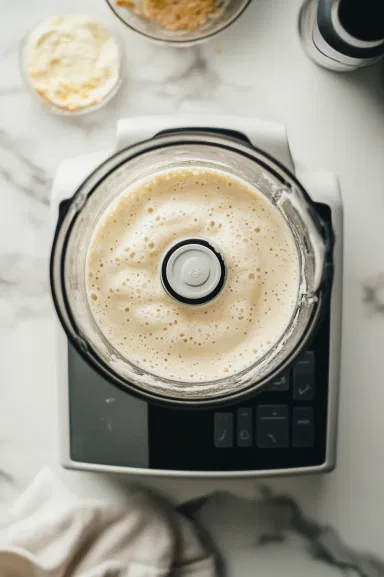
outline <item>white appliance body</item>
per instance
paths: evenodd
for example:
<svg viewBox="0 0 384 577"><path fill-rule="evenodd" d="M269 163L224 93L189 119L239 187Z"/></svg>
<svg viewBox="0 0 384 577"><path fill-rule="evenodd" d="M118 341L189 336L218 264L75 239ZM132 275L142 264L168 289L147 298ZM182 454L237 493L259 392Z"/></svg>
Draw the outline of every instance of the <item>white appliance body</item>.
<svg viewBox="0 0 384 577"><path fill-rule="evenodd" d="M202 128L234 130L246 135L254 146L268 153L294 173L310 195L313 201L326 204L332 209L332 223L335 235L334 260L334 277L331 298L329 381L329 390L326 441L326 454L324 463L313 467L299 467L290 469L225 471L211 471L167 470L99 464L95 463L74 461L71 456L70 437L70 411L68 399L68 350L67 341L64 331L58 321L56 354L57 380L59 395L60 454L62 465L67 468L93 471L160 476L235 478L285 475L290 474L327 472L334 468L336 460L337 423L339 391L339 375L341 343L342 285L343 253L343 216L341 195L337 179L333 173L295 170L284 126L279 124L251 118L197 114L188 114L177 116L153 116L122 119L118 124L117 141L113 149L76 157L64 161L60 164L54 181L51 202L51 214L52 228L55 228L58 217L59 206L62 201L71 197L89 174L111 155L118 151L137 143L151 138L161 131L176 128Z"/></svg>

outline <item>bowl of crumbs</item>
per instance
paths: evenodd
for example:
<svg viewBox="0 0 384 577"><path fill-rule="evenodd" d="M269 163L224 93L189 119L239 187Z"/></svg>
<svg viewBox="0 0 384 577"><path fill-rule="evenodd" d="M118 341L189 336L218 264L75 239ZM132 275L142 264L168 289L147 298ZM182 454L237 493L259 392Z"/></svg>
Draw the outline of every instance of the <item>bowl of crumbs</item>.
<svg viewBox="0 0 384 577"><path fill-rule="evenodd" d="M93 15L70 13L47 18L42 21L31 31L26 36L22 45L21 61L23 74L27 85L33 94L53 112L66 115L84 114L100 108L108 102L116 94L122 83L122 52L120 44L115 34Z"/></svg>
<svg viewBox="0 0 384 577"><path fill-rule="evenodd" d="M118 18L129 28L153 41L178 46L189 46L193 44L200 43L214 36L228 27L237 20L252 0L106 0L109 6Z"/></svg>

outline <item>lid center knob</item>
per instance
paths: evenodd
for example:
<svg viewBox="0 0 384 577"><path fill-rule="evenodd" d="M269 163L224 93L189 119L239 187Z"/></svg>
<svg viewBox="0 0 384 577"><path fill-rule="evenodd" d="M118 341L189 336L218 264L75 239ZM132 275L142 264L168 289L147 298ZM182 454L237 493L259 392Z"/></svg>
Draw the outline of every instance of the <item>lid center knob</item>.
<svg viewBox="0 0 384 577"><path fill-rule="evenodd" d="M196 305L207 303L218 295L225 283L226 269L223 257L219 249L210 241L199 238L193 238L184 240L171 247L164 258L161 269L161 278L163 286L170 295L177 300L186 304Z"/></svg>
<svg viewBox="0 0 384 577"><path fill-rule="evenodd" d="M190 286L200 286L204 284L208 279L210 275L210 269L209 264L204 257L204 255L190 258L183 264L181 271L181 278L183 282Z"/></svg>

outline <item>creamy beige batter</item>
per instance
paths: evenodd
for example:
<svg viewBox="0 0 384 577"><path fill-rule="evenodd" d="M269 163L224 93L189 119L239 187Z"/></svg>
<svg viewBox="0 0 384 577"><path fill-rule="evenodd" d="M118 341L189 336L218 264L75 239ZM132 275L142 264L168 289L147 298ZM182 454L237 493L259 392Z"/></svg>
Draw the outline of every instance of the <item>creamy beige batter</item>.
<svg viewBox="0 0 384 577"><path fill-rule="evenodd" d="M87 285L90 307L100 329L113 346L132 363L152 373L174 380L200 382L228 377L250 366L273 346L285 330L292 316L298 293L299 263L294 239L282 216L263 195L238 179L216 171L191 169L166 173L122 194L118 201L109 208L94 234L88 254ZM175 301L164 291L160 276L160 268L165 252L178 241L190 237L212 239L223 253L228 271L227 283L217 298L203 306L188 306Z"/></svg>

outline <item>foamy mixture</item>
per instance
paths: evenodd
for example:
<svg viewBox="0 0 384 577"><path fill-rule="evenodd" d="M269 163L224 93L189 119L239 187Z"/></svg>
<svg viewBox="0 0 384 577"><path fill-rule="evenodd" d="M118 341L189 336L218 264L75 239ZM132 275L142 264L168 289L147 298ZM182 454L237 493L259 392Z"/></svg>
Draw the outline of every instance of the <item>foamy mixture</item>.
<svg viewBox="0 0 384 577"><path fill-rule="evenodd" d="M87 288L90 307L100 329L111 344L132 363L154 374L173 380L200 382L228 377L250 366L276 343L290 322L297 299L299 271L298 257L294 239L285 221L274 206L259 192L238 179L216 171L191 169L166 173L123 193L105 214L93 236L87 258ZM216 299L202 306L188 306L173 300L165 291L161 283L160 268L165 254L172 245L185 238L203 238L214 241L224 255L228 276L225 287Z"/></svg>

